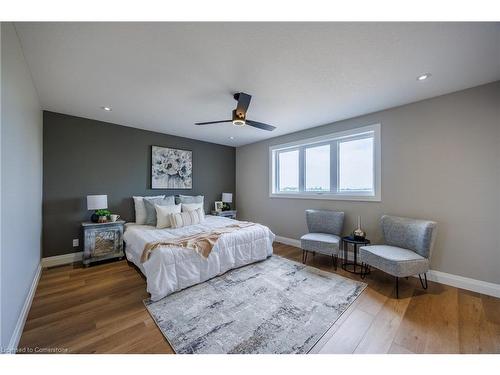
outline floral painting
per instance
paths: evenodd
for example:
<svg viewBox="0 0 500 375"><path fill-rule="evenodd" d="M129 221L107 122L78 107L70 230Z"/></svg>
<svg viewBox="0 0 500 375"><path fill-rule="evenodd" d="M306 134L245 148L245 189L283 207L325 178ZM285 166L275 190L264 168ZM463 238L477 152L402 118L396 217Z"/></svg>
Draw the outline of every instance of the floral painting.
<svg viewBox="0 0 500 375"><path fill-rule="evenodd" d="M192 189L192 151L162 147L158 146L152 146L152 189Z"/></svg>

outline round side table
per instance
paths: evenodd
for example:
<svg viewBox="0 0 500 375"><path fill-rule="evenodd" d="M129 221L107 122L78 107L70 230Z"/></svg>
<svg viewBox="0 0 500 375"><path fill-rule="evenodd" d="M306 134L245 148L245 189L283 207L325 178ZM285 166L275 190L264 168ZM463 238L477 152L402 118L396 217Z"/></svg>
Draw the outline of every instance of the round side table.
<svg viewBox="0 0 500 375"><path fill-rule="evenodd" d="M346 270L348 272L356 274L362 274L362 265L357 263L358 251L358 247L370 244L370 240L367 239L361 240L356 239L351 236L346 236L342 238L342 247L344 256L344 260L342 265L342 269ZM348 261L348 256L347 258L348 250L348 245L350 244L353 246L354 258L353 262Z"/></svg>

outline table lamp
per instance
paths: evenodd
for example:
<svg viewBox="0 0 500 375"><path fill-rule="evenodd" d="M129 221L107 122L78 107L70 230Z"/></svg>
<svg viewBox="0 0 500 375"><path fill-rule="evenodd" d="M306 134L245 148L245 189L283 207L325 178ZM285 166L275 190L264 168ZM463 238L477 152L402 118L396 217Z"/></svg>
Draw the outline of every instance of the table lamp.
<svg viewBox="0 0 500 375"><path fill-rule="evenodd" d="M108 208L107 199L107 195L88 195L87 198L87 209L96 211L94 210L106 209ZM99 216L94 212L91 217L91 221L95 223L97 223L99 219Z"/></svg>
<svg viewBox="0 0 500 375"><path fill-rule="evenodd" d="M223 211L226 211L231 210L231 206L230 205L232 202L232 193L222 193L222 202L224 203L223 207Z"/></svg>

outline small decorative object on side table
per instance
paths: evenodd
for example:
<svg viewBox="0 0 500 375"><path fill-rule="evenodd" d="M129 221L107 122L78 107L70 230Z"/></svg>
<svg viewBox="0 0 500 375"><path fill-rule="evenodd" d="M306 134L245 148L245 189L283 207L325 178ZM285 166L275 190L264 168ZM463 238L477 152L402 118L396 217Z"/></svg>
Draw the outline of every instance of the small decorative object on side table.
<svg viewBox="0 0 500 375"><path fill-rule="evenodd" d="M351 235L354 239L358 241L362 241L366 238L366 234L361 228L361 218L359 215L357 218L357 229L354 230Z"/></svg>
<svg viewBox="0 0 500 375"><path fill-rule="evenodd" d="M223 209L224 203L221 201L215 201L214 207L214 211L212 212L221 212Z"/></svg>
<svg viewBox="0 0 500 375"><path fill-rule="evenodd" d="M342 245L344 261L343 260L342 268L347 271L351 273L358 274L362 274L362 269L361 265L357 263L358 247L370 244L370 240L366 239L356 238L352 236L346 236L342 238ZM349 262L347 257L348 253L348 243L353 245L354 258L354 262ZM356 270L359 266L359 271Z"/></svg>
<svg viewBox="0 0 500 375"><path fill-rule="evenodd" d="M211 213L212 215L217 216L227 217L232 219L236 219L237 213L237 211L235 210L229 210L227 211L212 211Z"/></svg>
<svg viewBox="0 0 500 375"><path fill-rule="evenodd" d="M83 236L84 240L84 245L83 264L88 267L90 263L98 261L115 258L122 259L124 255L123 246L123 228L126 221L118 220L113 222L99 223L86 222L82 223Z"/></svg>

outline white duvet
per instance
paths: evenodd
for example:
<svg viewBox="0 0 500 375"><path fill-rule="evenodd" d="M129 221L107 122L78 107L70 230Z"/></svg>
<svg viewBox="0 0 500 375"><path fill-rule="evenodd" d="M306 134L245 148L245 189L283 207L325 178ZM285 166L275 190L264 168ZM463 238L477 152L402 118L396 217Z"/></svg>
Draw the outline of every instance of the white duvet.
<svg viewBox="0 0 500 375"><path fill-rule="evenodd" d="M199 224L175 229L157 229L156 227L131 223L126 224L124 236L127 259L135 264L147 278L147 290L151 295L151 300L156 301L174 292L205 281L231 269L265 259L272 255L272 245L275 235L265 226L258 224L229 233L223 234L216 243L208 258L204 258L193 250L176 247L161 247L154 251L146 262L141 263L140 259L145 245L150 242L187 236L236 223L238 221L227 218L207 215L205 221Z"/></svg>

